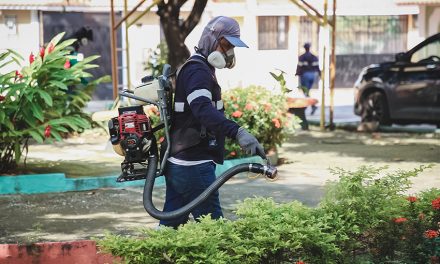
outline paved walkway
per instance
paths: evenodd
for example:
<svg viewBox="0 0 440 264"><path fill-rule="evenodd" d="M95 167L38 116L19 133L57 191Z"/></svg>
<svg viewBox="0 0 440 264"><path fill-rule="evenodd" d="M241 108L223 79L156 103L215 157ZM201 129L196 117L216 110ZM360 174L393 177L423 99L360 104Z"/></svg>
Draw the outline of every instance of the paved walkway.
<svg viewBox="0 0 440 264"><path fill-rule="evenodd" d="M434 164L433 168L425 171L416 178L411 193L430 188L440 186L440 145L439 134L376 133L372 134L342 131L322 132L316 127L312 126L310 131L305 132L301 131L291 136L279 151L279 155L285 162L279 166L279 179L273 183L261 178L251 179L245 174L233 178L220 189L220 193L225 217L233 220L235 204L246 198L257 196L272 197L278 202L297 200L309 206L316 206L322 197L327 180L337 180L328 169L337 167L352 170L362 165L389 166L388 172L399 169L412 169L424 164ZM34 195L10 195L0 196L0 243L73 240L101 236L107 231L123 234L134 233L138 227L155 227L158 221L149 216L142 207L142 188L128 188ZM91 139L75 138L57 146L32 145L29 151L29 160L45 157L47 165L61 163L56 160L62 158L64 162L81 163L89 172L94 168L107 167L109 172L117 173L121 157L108 151L107 136L94 135ZM164 187L155 188L154 199L158 207L162 206ZM78 155L85 152L88 155Z"/></svg>

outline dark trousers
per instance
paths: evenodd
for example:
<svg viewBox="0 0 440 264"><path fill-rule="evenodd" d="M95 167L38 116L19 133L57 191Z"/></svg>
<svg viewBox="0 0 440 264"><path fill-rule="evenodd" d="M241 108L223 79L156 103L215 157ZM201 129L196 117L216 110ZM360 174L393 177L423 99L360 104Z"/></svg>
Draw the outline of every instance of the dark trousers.
<svg viewBox="0 0 440 264"><path fill-rule="evenodd" d="M189 166L184 166L178 165L168 162L165 172L166 184L166 195L164 209L165 212L173 211L182 207L196 198L214 182L216 178L215 173L216 164L212 162L208 162L197 165ZM219 192L216 191L204 202L190 212L197 221L200 216L210 214L213 219L217 219L223 216L219 199ZM176 228L180 225L186 223L189 218L189 214L176 219L170 220L161 220L159 224Z"/></svg>
<svg viewBox="0 0 440 264"><path fill-rule="evenodd" d="M306 92L305 90L304 92L307 97L309 97L310 89L312 88L317 75L317 72L309 71L305 72L300 76L300 84L301 86L306 88Z"/></svg>

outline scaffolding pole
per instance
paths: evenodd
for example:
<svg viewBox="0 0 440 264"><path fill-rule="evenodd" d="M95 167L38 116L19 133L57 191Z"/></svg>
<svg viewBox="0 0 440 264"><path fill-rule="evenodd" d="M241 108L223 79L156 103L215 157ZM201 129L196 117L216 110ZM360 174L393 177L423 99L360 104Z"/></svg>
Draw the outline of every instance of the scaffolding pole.
<svg viewBox="0 0 440 264"><path fill-rule="evenodd" d="M115 101L117 97L118 99L118 67L117 69L118 64L116 40L115 24L114 9L114 0L110 0L111 5L110 10L110 16L111 46L111 51L112 73L113 94L113 98Z"/></svg>

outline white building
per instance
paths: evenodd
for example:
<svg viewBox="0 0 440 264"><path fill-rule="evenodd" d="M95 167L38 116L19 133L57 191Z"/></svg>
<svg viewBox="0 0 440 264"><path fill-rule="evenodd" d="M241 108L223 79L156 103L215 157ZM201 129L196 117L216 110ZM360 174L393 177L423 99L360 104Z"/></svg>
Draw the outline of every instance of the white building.
<svg viewBox="0 0 440 264"><path fill-rule="evenodd" d="M305 13L289 0L213 0L208 2L199 24L188 37L185 43L192 52L205 25L213 16L224 15L233 17L240 23L242 39L249 45L250 49L236 48L237 66L232 70L218 70L218 78L224 88L256 84L270 88L278 85L268 72L280 69L287 73L286 77L289 87L294 88L298 82L294 75L298 56L302 51L303 42L312 42L312 51L321 57L323 44L329 39L315 24L305 17ZM438 30L437 8L424 10L420 9L420 14L431 14L426 20L417 19L419 9L417 5L403 5L395 0L337 0L338 25L337 50L338 79L348 86L363 64L390 57L392 53L407 49L434 30ZM97 36L108 34L108 16L110 0L0 0L0 49L12 48L27 57L30 52L37 52L39 47L50 38L48 32L56 32L62 28L69 29L69 23L83 25L92 20L98 32ZM130 77L133 85L137 84L141 77L145 75L144 64L152 50L161 42L159 19L154 9L129 28ZM109 39L101 38L93 44L106 48L101 51L103 57L109 56ZM323 0L310 0L309 3L317 8L323 14ZM181 17L188 16L191 6L191 1L182 8ZM132 17L137 17L152 1L148 0ZM123 0L115 0L116 8L119 12L123 10ZM437 23L437 28L429 27L420 37L421 27ZM129 10L137 4L138 0L129 0ZM124 49L126 43L119 38L118 45ZM102 69L108 67L109 58L105 59ZM389 24L394 24L393 28L388 29ZM358 62L354 66L346 63ZM77 15L78 19L67 17ZM365 54L373 55L366 59Z"/></svg>

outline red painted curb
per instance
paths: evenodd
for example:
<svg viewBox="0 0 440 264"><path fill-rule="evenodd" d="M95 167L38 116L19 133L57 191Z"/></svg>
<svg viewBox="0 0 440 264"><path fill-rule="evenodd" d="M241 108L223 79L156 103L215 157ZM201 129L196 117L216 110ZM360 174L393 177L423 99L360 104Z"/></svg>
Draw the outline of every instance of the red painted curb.
<svg viewBox="0 0 440 264"><path fill-rule="evenodd" d="M116 263L120 263L120 259L109 254L103 254L98 252L95 241L89 240L84 240L80 241L60 242L35 243L29 245L7 244L0 244L0 264L48 264L95 264Z"/></svg>

